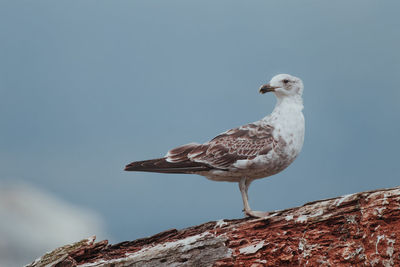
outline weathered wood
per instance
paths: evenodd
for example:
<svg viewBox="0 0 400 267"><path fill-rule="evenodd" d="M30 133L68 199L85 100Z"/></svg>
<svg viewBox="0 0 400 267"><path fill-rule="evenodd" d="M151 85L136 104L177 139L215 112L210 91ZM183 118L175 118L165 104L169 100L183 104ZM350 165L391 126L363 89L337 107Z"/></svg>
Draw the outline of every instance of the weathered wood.
<svg viewBox="0 0 400 267"><path fill-rule="evenodd" d="M267 217L260 219L247 218L235 220L223 220L216 222L210 222L178 231L174 229L163 232L151 237L110 245L105 241L95 243L93 238L86 239L74 244L59 248L45 255L28 266L32 267L47 266L67 267L72 266L237 266L400 266L400 187L385 189L348 195L336 198L312 202L296 208L272 212Z"/></svg>

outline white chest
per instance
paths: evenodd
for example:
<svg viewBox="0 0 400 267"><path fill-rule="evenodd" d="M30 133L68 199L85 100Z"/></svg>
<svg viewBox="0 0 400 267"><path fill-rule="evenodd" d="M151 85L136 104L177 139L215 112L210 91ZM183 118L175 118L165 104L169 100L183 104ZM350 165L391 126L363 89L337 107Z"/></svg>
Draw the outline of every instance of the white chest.
<svg viewBox="0 0 400 267"><path fill-rule="evenodd" d="M287 102L283 102L275 108L271 115L267 117L265 122L273 126L274 128L273 135L276 140L284 140L284 147L279 148L281 153L292 161L298 155L302 148L304 140L305 128L305 122L302 110L303 107L302 104Z"/></svg>

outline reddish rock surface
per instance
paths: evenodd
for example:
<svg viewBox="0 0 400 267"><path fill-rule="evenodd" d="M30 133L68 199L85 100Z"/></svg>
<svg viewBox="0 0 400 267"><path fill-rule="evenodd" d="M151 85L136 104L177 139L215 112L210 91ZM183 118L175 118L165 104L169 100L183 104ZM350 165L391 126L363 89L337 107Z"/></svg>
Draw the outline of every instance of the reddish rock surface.
<svg viewBox="0 0 400 267"><path fill-rule="evenodd" d="M95 243L93 238L86 239L74 244L61 247L37 260L29 266L102 266L250 266L254 267L263 266L400 266L400 187L391 188L348 195L337 198L312 202L299 207L270 213L268 217L257 219L248 218L235 220L223 220L216 222L210 222L178 231L174 229L163 232L151 237L111 245L104 241Z"/></svg>

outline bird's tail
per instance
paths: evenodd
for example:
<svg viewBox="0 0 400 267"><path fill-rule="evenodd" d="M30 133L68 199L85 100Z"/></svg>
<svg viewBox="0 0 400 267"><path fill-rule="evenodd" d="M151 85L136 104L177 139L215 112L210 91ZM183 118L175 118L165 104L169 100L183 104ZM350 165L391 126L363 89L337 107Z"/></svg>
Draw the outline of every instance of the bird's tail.
<svg viewBox="0 0 400 267"><path fill-rule="evenodd" d="M211 169L211 167L202 163L194 162L187 160L179 162L168 162L166 157L162 158L148 160L133 162L125 166L125 171L136 171L147 172L170 173L193 173L203 171L207 171Z"/></svg>

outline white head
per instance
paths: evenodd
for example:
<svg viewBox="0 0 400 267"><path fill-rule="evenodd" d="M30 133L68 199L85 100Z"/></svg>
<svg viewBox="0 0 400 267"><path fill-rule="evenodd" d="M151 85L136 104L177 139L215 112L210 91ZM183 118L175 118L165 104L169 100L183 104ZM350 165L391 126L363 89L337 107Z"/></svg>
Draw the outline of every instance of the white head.
<svg viewBox="0 0 400 267"><path fill-rule="evenodd" d="M259 88L259 92L263 94L269 92L274 92L278 99L281 98L293 96L297 96L301 97L303 92L303 85L302 80L298 78L290 75L288 74L280 74L273 77L268 84L263 85Z"/></svg>

